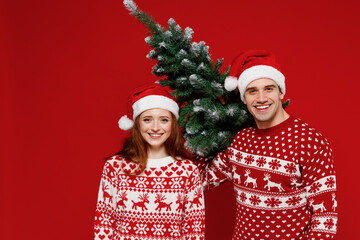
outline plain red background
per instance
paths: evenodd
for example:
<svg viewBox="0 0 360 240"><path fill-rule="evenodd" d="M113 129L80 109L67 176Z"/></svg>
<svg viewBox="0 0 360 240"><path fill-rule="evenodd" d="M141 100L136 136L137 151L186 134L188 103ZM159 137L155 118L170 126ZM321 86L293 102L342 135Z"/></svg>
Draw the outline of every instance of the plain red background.
<svg viewBox="0 0 360 240"><path fill-rule="evenodd" d="M144 58L150 49L144 41L148 31L124 9L121 0L100 1L70 0L53 1L41 0L26 1L10 0L0 2L0 54L2 62L0 66L0 108L0 152L1 164L0 229L1 239L41 239L92 239L94 214L100 177L105 157L118 151L125 134L118 129L117 121L124 112L128 91L141 84L157 80L151 73L151 67L156 63ZM243 1L235 0L224 1L194 0L169 1L163 0L138 0L138 5L164 26L171 16L184 28L190 25L195 31L194 41L204 40L210 47L213 59L224 58L224 66L229 65L233 57L241 51L251 49L268 49L276 54L286 76L287 93L285 97L292 100L287 110L291 114L300 117L324 133L331 143L334 151L338 181L339 226L338 239L358 239L359 205L356 196L358 191L359 167L358 147L359 125L359 16L360 2L355 0L304 0L300 1L274 0ZM207 220L207 239L231 239L235 212L231 182L206 194Z"/></svg>

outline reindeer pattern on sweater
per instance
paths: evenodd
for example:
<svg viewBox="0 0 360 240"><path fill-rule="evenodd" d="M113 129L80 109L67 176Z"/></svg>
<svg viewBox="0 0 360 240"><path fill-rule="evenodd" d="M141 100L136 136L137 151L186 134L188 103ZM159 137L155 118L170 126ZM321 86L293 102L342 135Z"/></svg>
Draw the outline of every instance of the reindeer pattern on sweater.
<svg viewBox="0 0 360 240"><path fill-rule="evenodd" d="M337 223L337 214L336 187L332 151L328 142L320 133L301 120L293 117L290 118L276 126L268 129L259 129L252 127L241 130L235 137L230 147L220 153L211 161L204 161L199 159L199 167L201 171L205 189L216 187L227 180L233 180L236 202L236 224L233 239L333 239L336 233Z"/></svg>
<svg viewBox="0 0 360 240"><path fill-rule="evenodd" d="M179 161L175 160L171 157L167 157L162 159L148 159L147 167L143 173L137 176L128 175L138 166L134 163L120 157L116 156L106 162L101 179L96 210L95 221L95 240L109 239L147 239L151 240L162 239L170 240L187 239L204 239L205 216L204 207L204 201L199 170L191 161L187 160Z"/></svg>

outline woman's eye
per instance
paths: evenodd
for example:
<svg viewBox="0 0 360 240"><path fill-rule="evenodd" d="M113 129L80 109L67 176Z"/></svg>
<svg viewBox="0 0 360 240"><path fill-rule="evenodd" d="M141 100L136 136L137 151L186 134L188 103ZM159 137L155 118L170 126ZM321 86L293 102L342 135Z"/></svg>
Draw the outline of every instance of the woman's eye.
<svg viewBox="0 0 360 240"><path fill-rule="evenodd" d="M142 120L145 122L150 122L150 119L146 118Z"/></svg>
<svg viewBox="0 0 360 240"><path fill-rule="evenodd" d="M161 121L164 123L166 123L170 120L166 119L163 119Z"/></svg>

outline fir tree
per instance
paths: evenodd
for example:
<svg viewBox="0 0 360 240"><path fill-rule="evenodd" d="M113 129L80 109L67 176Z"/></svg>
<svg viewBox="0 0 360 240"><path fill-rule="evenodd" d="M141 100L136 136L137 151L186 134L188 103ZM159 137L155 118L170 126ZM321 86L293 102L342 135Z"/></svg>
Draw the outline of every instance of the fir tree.
<svg viewBox="0 0 360 240"><path fill-rule="evenodd" d="M145 38L145 42L153 49L147 54L147 58L157 61L151 72L160 78L159 83L163 86L167 86L172 89L171 93L176 99L180 107L180 112L179 123L186 141L186 146L193 152L198 155L211 158L230 145L233 138L238 131L250 124L254 123L240 97L239 92L235 91L229 92L224 89L223 83L229 72L229 66L226 71L221 71L223 59L217 59L214 63L209 52L209 48L204 41L197 42L193 42L192 39L194 32L191 28L187 27L183 30L171 17L168 21L168 25L165 29L157 23L151 16L140 10L134 2L130 0L124 0L124 4L131 14L137 18L148 30L149 36Z"/></svg>

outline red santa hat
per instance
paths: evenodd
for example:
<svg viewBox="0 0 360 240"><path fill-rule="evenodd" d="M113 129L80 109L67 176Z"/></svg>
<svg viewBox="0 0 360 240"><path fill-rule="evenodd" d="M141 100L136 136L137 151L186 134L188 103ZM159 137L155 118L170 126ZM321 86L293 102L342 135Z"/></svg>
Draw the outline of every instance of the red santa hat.
<svg viewBox="0 0 360 240"><path fill-rule="evenodd" d="M167 110L174 114L178 120L179 114L179 109L178 105L169 92L167 91L157 83L153 83L151 84L144 85L136 89L130 95L128 99L127 106L127 114L121 117L118 123L120 129L125 130L129 130L133 127L135 118L143 112L147 110L155 108L159 108Z"/></svg>
<svg viewBox="0 0 360 240"><path fill-rule="evenodd" d="M271 52L264 50L252 50L241 53L234 59L230 69L229 76L225 80L224 86L226 90L231 91L235 90L237 86L240 92L241 100L244 101L244 95L247 85L254 80L261 78L269 78L277 83L282 93L285 94L285 76L281 73L280 68L276 61L275 56Z"/></svg>

